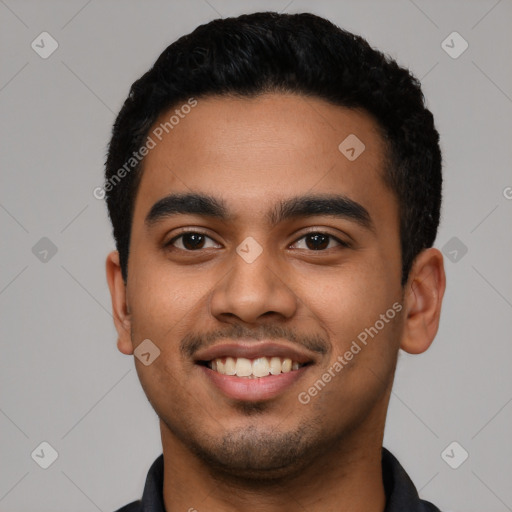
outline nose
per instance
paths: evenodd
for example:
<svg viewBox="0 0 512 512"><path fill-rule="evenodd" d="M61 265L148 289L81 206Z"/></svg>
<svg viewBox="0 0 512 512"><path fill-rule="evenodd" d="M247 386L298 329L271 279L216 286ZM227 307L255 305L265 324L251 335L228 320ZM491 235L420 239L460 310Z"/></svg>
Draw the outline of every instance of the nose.
<svg viewBox="0 0 512 512"><path fill-rule="evenodd" d="M298 299L291 287L291 283L286 282L286 276L278 267L276 260L269 255L268 251L264 251L252 262L247 261L237 253L233 253L231 268L213 289L210 299L210 313L220 321L225 321L235 317L241 321L248 323L255 323L262 317L276 315L289 319L295 314L298 304Z"/></svg>

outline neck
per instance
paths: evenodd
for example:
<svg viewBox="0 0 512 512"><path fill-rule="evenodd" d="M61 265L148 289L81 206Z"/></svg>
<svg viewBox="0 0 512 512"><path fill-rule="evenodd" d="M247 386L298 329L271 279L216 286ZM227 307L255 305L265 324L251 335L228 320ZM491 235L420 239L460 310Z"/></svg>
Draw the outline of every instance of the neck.
<svg viewBox="0 0 512 512"><path fill-rule="evenodd" d="M162 441L164 454L164 486L163 493L166 512L191 511L228 512L242 510L250 512L263 510L270 512L296 512L298 508L313 512L343 510L354 512L384 512L386 500L382 476L381 456L383 428L377 432L374 428L368 431L362 426L353 434L344 439L296 473L274 480L243 479L215 471L189 451L169 430L161 420Z"/></svg>

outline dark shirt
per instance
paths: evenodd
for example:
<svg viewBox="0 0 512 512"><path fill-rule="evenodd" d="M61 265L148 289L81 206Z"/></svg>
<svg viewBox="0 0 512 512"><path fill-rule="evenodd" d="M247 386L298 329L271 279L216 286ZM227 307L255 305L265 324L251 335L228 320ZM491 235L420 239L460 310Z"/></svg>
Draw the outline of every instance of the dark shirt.
<svg viewBox="0 0 512 512"><path fill-rule="evenodd" d="M382 453L383 480L386 494L386 507L384 512L441 512L438 508L431 503L420 499L413 483L399 462L387 449L383 448ZM123 507L115 512L166 512L163 500L163 453L153 463L148 473L142 498Z"/></svg>

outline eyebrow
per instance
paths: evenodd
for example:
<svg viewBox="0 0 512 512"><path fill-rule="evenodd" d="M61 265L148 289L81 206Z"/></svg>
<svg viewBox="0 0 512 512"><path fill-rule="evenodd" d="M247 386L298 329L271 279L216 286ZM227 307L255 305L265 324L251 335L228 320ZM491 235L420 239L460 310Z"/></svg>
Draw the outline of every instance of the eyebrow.
<svg viewBox="0 0 512 512"><path fill-rule="evenodd" d="M322 194L320 195L309 195L292 197L281 201L267 213L266 219L272 227L286 220L304 217L319 216L328 216L353 221L369 231L375 231L375 226L367 209L357 202L343 195L333 194ZM195 215L218 219L227 222L235 220L235 216L230 213L224 201L206 194L194 193L178 193L166 196L156 202L152 207L145 219L145 224L150 227L170 217L186 214Z"/></svg>

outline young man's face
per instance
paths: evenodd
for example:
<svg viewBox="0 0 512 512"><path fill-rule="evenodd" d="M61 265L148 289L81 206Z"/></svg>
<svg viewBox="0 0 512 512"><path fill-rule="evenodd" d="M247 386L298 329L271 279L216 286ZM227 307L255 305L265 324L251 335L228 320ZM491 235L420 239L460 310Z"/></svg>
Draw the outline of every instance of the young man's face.
<svg viewBox="0 0 512 512"><path fill-rule="evenodd" d="M146 338L158 347L160 355L147 367L136 358L136 367L145 393L161 420L163 443L191 451L203 459L237 473L272 475L298 469L331 450L362 438L379 446L398 351L404 332L403 290L401 286L401 257L397 198L383 182L385 149L375 123L368 115L302 96L270 94L253 99L199 98L198 103L147 155L134 209L126 291L121 283L119 269L111 264L114 304L118 317L119 349L129 355ZM208 360L228 357L267 358L256 363L254 372L284 369L272 357L306 363L297 370L258 378L222 375L208 367ZM154 205L171 194L198 194L208 196L225 206L225 218L189 213L173 213L162 206L148 219ZM337 215L328 215L324 204L314 215L284 216L279 204L311 196L339 200ZM338 145L353 133L365 146L350 144L341 151ZM202 236L175 237L191 231ZM241 360L238 368L242 374L248 363ZM159 121L167 121L173 112L166 112Z"/></svg>

